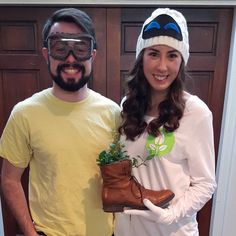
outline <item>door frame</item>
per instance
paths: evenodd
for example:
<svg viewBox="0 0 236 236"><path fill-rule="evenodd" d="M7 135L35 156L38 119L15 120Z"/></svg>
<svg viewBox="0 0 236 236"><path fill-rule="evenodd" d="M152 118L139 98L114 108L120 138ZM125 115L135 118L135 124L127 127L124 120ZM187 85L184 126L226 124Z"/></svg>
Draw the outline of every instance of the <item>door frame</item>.
<svg viewBox="0 0 236 236"><path fill-rule="evenodd" d="M213 199L212 215L211 220L210 236L230 235L235 228L234 222L235 220L235 208L231 205L236 197L235 183L236 175L236 164L235 159L236 147L235 143L236 137L236 109L235 105L236 83L235 78L236 74L236 70L235 66L236 62L236 53L232 53L236 51L236 6L234 9L234 14L232 26L232 30L230 51L227 77L225 94L224 103L224 108L221 127L221 134L219 146L217 169L216 173L218 185L216 192Z"/></svg>
<svg viewBox="0 0 236 236"><path fill-rule="evenodd" d="M100 1L98 0L86 0L86 4L84 2L84 0L70 0L66 2L63 0L21 0L19 4L19 0L0 0L0 4L8 5L56 5L60 4L65 5L91 5L95 7L103 5L104 6L114 6L116 5L121 7L122 6L132 5L139 6L137 5L144 7L149 5L153 5L153 6L157 5L157 1L153 0L148 0L144 2L143 0L105 0ZM195 1L197 0L184 0L180 1L174 0L162 0L158 1L158 6L178 5L187 6L215 6L213 7L220 6L236 6L236 0L228 0L224 1L220 0L216 1L201 0Z"/></svg>

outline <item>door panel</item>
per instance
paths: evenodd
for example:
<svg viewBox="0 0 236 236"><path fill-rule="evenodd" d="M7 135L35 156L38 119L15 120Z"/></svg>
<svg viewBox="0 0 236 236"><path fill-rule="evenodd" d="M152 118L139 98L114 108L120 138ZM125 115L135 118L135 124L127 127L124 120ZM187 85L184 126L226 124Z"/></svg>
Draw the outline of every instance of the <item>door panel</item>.
<svg viewBox="0 0 236 236"><path fill-rule="evenodd" d="M31 9L21 10L17 11L16 8L0 8L0 35L1 39L0 48L0 93L1 99L0 104L1 118L0 125L1 133L13 107L16 103L30 96L34 93L50 85L50 80L48 80L46 71L47 71L46 65L42 63L43 59L40 53L41 49L41 38L39 30L42 29L41 23L41 19L37 18L37 14ZM2 206L4 226L5 236L15 235L19 231L18 226L11 214L2 196ZM24 173L22 180L25 191L27 195L28 169Z"/></svg>
<svg viewBox="0 0 236 236"><path fill-rule="evenodd" d="M0 134L1 134L11 110L16 103L47 87L51 86L48 70L41 53L41 33L46 19L57 7L25 7L0 7L0 110ZM186 81L186 86L188 90L197 95L205 101L213 112L214 118L215 147L217 155L220 133L220 128L222 116L229 49L233 9L211 8L177 8L185 15L188 22L190 41L190 50L191 54L188 66L189 75ZM153 7L114 7L104 7L90 8L79 7L90 15L94 22L98 44L97 56L94 63L93 79L88 86L119 103L124 93L124 81L131 66L134 62L136 41L144 21L154 9ZM5 236L13 236L20 231L8 208L2 198L2 204L5 232ZM211 208L210 200L203 209L198 213L200 233L201 236L209 236L209 231ZM27 195L28 170L25 171L22 181Z"/></svg>

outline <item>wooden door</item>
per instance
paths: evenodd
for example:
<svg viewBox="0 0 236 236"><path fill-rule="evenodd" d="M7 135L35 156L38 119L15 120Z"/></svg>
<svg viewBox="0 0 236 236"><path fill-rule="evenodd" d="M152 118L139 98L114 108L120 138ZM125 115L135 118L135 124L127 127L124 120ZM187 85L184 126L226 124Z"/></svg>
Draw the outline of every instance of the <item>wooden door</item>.
<svg viewBox="0 0 236 236"><path fill-rule="evenodd" d="M188 64L188 71L190 76L186 80L187 89L192 93L198 95L209 107L213 113L214 121L215 144L216 158L217 156L219 143L221 123L223 108L225 88L229 50L232 23L233 9L194 8L175 8L184 14L188 23L190 42L190 51L191 55ZM136 41L140 32L143 22L155 8L122 8L120 16L121 32L120 81L121 87L119 92L121 96L124 91L122 86L129 70L135 59L135 53ZM201 236L208 236L209 232L212 202L210 200L198 214L199 227Z"/></svg>
<svg viewBox="0 0 236 236"><path fill-rule="evenodd" d="M0 98L0 135L13 107L17 102L51 85L47 67L41 54L41 32L46 18L57 8L43 7L0 7ZM191 92L195 93L205 101L213 112L214 118L214 126L216 150L217 155L219 142L226 77L233 9L193 8L179 8L187 18L190 34L190 48L191 54L188 66L191 77L187 82L187 86ZM80 8L88 13L94 21L98 43L98 52L94 67L94 77L89 86L95 90L119 103L123 93L123 83L129 69L135 58L135 47L137 38L143 22L155 8L151 7L147 8L120 7L112 8L106 6L97 8ZM5 232L5 236L13 236L20 232L16 223L5 203L2 198L2 206ZM198 214L199 222L200 236L209 236L209 230L211 210L211 200ZM23 184L27 194L27 182L28 174L26 170L23 179Z"/></svg>
<svg viewBox="0 0 236 236"><path fill-rule="evenodd" d="M41 34L45 22L48 17L57 8L37 7L1 7L0 10L0 99L0 134L2 132L7 120L14 105L18 102L30 96L34 93L50 86L51 86L51 80L48 73L48 69L41 52L42 45ZM94 77L89 86L102 94L106 95L106 8L97 9L93 8L80 8L84 10L93 18L96 30L99 50L97 56L94 66ZM12 236L20 232L16 222L5 203L3 196L1 196L5 236ZM28 171L27 169L22 180L25 191L27 195Z"/></svg>
<svg viewBox="0 0 236 236"><path fill-rule="evenodd" d="M43 17L37 18L34 11L28 10L23 12L15 8L4 8L3 6L0 10L0 36L1 40L0 49L0 97L1 95L0 104L0 127L1 133L12 109L15 104L21 100L22 100L45 87L49 86L50 82L48 78L46 65L43 63L43 59L40 50L41 46L40 37L40 32L42 29L42 23ZM17 229L17 225L2 197L2 206L5 235L15 235ZM26 171L23 176L23 183L27 183L28 176ZM27 189L26 184L24 184L26 193L27 193Z"/></svg>

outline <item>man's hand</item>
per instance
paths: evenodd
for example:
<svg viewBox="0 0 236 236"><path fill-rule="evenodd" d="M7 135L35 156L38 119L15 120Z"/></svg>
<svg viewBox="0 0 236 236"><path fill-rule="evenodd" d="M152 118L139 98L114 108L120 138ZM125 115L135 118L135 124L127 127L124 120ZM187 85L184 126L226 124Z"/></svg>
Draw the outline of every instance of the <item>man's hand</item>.
<svg viewBox="0 0 236 236"><path fill-rule="evenodd" d="M144 199L143 201L144 205L150 210L134 210L130 209L128 210L124 210L124 212L125 214L142 216L151 221L163 224L170 224L175 220L175 216L172 207L169 207L164 209L154 205L150 200L146 199Z"/></svg>

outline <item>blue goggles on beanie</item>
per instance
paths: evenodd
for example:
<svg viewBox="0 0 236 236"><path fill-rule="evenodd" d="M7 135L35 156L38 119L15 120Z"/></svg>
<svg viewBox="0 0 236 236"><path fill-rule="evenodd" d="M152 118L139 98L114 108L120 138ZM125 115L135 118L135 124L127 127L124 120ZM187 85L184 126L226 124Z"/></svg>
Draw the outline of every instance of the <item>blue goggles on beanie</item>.
<svg viewBox="0 0 236 236"><path fill-rule="evenodd" d="M156 45L166 45L178 50L181 54L186 65L189 57L189 42L187 24L185 19L183 15L179 12L175 10L172 10L168 8L157 8L152 14L144 23L136 45L136 57L138 57L139 53L145 48Z"/></svg>

